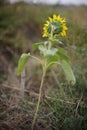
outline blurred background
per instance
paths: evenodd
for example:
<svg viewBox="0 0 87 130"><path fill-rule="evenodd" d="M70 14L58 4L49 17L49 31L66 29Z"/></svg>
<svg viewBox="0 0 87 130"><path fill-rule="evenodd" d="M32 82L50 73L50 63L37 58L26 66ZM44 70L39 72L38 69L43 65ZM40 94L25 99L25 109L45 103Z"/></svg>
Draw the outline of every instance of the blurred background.
<svg viewBox="0 0 87 130"><path fill-rule="evenodd" d="M82 4L87 5L87 1L85 0L76 0L78 1L74 0L52 0L54 1L50 0L8 0L12 3L22 1L23 2L32 3L36 3L36 4L40 3L45 4L50 4L48 5L53 4L57 4L68 5L73 4L74 5L78 5Z"/></svg>
<svg viewBox="0 0 87 130"><path fill-rule="evenodd" d="M32 46L34 43L46 40L42 38L42 29L43 25L48 17L54 14L60 14L61 16L66 18L67 22L68 29L66 37L61 39L64 44L64 46L67 51L70 58L72 68L76 78L76 84L73 86L69 85L66 80L62 70L59 66L54 66L49 70L45 79L44 87L43 91L44 95L41 102L40 107L38 119L35 125L35 130L87 130L87 70L87 12L87 0L0 0L0 129L9 130L30 130L31 124L35 111L41 78L41 67L38 63L31 59L30 59L28 64L26 65L25 72L25 78L19 77L17 75L17 67L20 56L23 52L30 52L34 55L38 56L38 51L32 51Z"/></svg>

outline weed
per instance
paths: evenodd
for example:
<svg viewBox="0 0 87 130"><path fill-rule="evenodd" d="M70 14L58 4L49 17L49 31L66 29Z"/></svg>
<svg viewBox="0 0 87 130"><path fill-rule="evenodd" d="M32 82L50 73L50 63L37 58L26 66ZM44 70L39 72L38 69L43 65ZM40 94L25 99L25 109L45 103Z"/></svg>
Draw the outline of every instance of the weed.
<svg viewBox="0 0 87 130"><path fill-rule="evenodd" d="M22 54L20 60L19 58L18 69L18 75L20 75L21 74L23 70L25 65L29 58L30 57L34 59L39 62L42 66L42 76L39 92L38 101L35 114L32 124L32 128L31 129L33 130L38 114L38 112L40 104L42 94L42 90L45 76L46 76L46 71L47 73L48 68L54 64L58 64L61 65L65 73L67 79L69 83L73 85L74 83L75 85L75 78L73 74L72 70L69 64L69 60L66 52L63 48L59 47L55 47L56 43L57 45L60 44L64 44L57 38L60 36L66 36L66 29L67 31L66 21L65 19L60 17L60 15L58 15L58 16L54 14L52 18L50 16L49 18L44 25L43 30L43 37L48 37L48 40L47 41L34 44L33 49L36 50L38 49L40 52L41 58L37 58L37 57L31 55L30 53L26 54L27 53ZM22 89L23 89L22 85L21 88ZM21 91L23 92L23 90ZM25 94L21 94L23 95Z"/></svg>

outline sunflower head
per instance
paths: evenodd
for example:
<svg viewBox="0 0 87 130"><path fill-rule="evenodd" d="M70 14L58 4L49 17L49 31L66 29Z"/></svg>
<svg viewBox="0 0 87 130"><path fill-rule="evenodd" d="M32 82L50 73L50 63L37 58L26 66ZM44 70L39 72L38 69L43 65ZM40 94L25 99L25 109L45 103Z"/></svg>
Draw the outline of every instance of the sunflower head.
<svg viewBox="0 0 87 130"><path fill-rule="evenodd" d="M52 37L50 36L55 37L59 35L62 36L66 36L66 30L68 29L66 25L66 20L65 19L60 17L60 15L56 15L54 14L52 18L50 16L44 25L43 30L43 37Z"/></svg>

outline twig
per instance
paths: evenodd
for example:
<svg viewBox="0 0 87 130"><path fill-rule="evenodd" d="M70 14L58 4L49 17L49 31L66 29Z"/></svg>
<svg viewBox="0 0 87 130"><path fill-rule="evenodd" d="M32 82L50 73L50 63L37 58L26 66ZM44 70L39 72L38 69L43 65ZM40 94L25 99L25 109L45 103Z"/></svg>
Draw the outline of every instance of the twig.
<svg viewBox="0 0 87 130"><path fill-rule="evenodd" d="M64 91L58 80L58 78L56 76L55 72L53 70L51 71L54 78L59 87L61 92L64 96L66 98L65 92Z"/></svg>
<svg viewBox="0 0 87 130"><path fill-rule="evenodd" d="M64 99L58 99L57 97L57 99L49 97L50 96L44 96L48 99L50 99L55 101L59 101L63 103L73 104L77 104L76 103L68 101L62 100Z"/></svg>
<svg viewBox="0 0 87 130"><path fill-rule="evenodd" d="M77 104L76 103L68 101L67 101L60 99L57 98L57 99L49 97L50 96L45 95L45 98L50 99L55 101L59 101L63 103L73 104ZM29 96L37 97L38 99L39 94L32 91L31 92L25 89L24 88L24 92L29 93L31 95ZM10 87L10 86L6 84L2 84L3 87L16 90L16 91L20 91L20 89L16 87Z"/></svg>
<svg viewBox="0 0 87 130"><path fill-rule="evenodd" d="M2 84L2 87L9 88L7 89L12 89L16 91L20 91L20 88L15 87L11 87L7 84ZM24 92L29 93L31 95L29 96L38 97L39 94L36 93L32 91L31 92L25 89L24 88Z"/></svg>
<svg viewBox="0 0 87 130"><path fill-rule="evenodd" d="M75 112L77 114L78 109L81 101L83 97L83 94L82 94L77 104Z"/></svg>
<svg viewBox="0 0 87 130"><path fill-rule="evenodd" d="M40 118L40 119L44 119L44 118L49 116L53 114L55 112L53 111L49 113Z"/></svg>
<svg viewBox="0 0 87 130"><path fill-rule="evenodd" d="M24 69L21 75L21 80L20 93L21 97L24 98L24 94L25 84L25 69Z"/></svg>

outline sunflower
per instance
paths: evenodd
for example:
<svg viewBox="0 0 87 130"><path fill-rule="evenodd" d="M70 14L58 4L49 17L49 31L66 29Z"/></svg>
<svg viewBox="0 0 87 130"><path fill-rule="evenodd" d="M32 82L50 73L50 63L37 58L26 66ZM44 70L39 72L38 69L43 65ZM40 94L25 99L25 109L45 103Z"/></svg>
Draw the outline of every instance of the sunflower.
<svg viewBox="0 0 87 130"><path fill-rule="evenodd" d="M51 36L55 37L59 35L62 36L66 36L66 30L68 29L66 25L66 20L65 19L60 17L60 15L56 15L54 14L52 18L50 16L44 25L43 30L43 37L53 37Z"/></svg>

